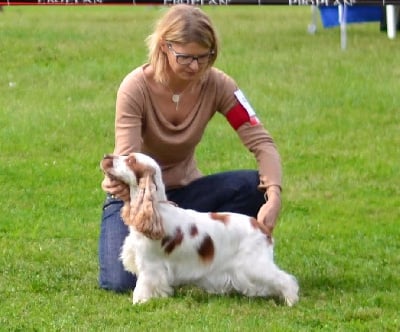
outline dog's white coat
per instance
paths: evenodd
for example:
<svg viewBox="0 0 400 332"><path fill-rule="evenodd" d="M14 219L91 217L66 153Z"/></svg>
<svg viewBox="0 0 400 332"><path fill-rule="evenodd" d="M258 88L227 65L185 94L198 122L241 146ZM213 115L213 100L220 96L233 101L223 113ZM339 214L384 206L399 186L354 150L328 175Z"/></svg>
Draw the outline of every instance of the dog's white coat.
<svg viewBox="0 0 400 332"><path fill-rule="evenodd" d="M133 153L137 163L150 166L155 172L153 177L155 188L152 199L154 209L158 210L165 233L164 241L151 239L139 232L132 226L122 248L121 257L124 267L138 277L136 286L133 293L133 303L142 303L154 297L166 297L172 295L174 286L185 284L196 285L211 293L226 293L235 291L247 296L280 297L290 307L298 301L298 284L295 277L282 270L274 263L273 250L273 241L252 222L249 216L232 213L217 214L205 213L180 208L168 202L166 196L160 168L156 162L148 156L140 153ZM138 189L137 176L127 164L127 156L113 156L112 168L104 170L130 186L131 201L135 201ZM204 257L198 253L206 238L212 240L212 255L206 252ZM167 239L171 239L172 251L166 250ZM216 216L221 217L224 221L216 220Z"/></svg>

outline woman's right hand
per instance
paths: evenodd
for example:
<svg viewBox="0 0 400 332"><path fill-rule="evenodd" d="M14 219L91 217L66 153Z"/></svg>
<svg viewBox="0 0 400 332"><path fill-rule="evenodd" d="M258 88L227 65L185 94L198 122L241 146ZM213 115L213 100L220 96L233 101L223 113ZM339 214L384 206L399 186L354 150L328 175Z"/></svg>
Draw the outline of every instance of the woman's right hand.
<svg viewBox="0 0 400 332"><path fill-rule="evenodd" d="M130 195L129 186L126 184L118 180L112 179L107 176L106 175L101 184L102 189L106 192L124 201L129 201L130 199Z"/></svg>

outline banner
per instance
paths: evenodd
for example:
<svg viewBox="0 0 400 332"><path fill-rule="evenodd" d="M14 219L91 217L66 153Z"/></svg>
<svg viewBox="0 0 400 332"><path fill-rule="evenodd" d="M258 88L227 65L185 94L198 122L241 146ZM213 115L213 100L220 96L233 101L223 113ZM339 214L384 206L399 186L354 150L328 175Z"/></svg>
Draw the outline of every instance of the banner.
<svg viewBox="0 0 400 332"><path fill-rule="evenodd" d="M306 5L323 6L344 4L347 5L391 5L400 5L400 0L0 0L0 5L6 6L17 5L171 5L178 4L203 5L291 5L295 6Z"/></svg>

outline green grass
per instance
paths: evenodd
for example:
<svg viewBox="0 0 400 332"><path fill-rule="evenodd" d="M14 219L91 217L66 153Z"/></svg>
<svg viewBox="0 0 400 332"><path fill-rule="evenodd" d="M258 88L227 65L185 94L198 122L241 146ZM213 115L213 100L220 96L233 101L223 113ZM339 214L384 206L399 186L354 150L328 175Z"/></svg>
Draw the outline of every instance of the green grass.
<svg viewBox="0 0 400 332"><path fill-rule="evenodd" d="M98 165L103 153L112 152L115 93L123 76L146 59L144 41L161 9L156 7L5 7L0 16L0 180L1 187L0 240L0 331L52 330L261 331L399 331L400 199L400 100L399 96L400 66L399 40L389 40L376 23L348 26L348 49L341 51L339 29L319 29L316 35L308 35L306 30L311 18L309 7L236 6L205 8L216 24L222 41L222 52L217 65L234 77L275 139L282 157L284 172L283 210L276 231L276 260L280 266L298 277L301 287L301 300L295 308L276 306L272 300L246 298L235 295L225 297L209 295L190 287L179 288L174 298L152 301L142 306L131 306L130 294L114 294L97 288L97 246L103 193L100 188L102 176ZM227 169L255 167L254 158L241 145L235 134L220 116L215 116L197 152L199 164L205 174Z"/></svg>

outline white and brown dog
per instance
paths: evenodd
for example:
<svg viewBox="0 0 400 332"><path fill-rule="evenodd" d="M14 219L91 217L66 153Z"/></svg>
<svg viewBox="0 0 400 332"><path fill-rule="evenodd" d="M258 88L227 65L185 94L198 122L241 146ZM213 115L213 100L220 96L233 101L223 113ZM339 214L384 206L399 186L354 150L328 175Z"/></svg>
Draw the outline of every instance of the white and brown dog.
<svg viewBox="0 0 400 332"><path fill-rule="evenodd" d="M130 233L125 240L122 248L121 259L126 270L137 275L137 283L133 293L133 304L142 303L154 297L166 297L172 295L174 286L186 284L196 285L208 292L221 294L235 291L248 296L277 297L282 299L287 305L292 306L298 301L298 284L295 277L283 271L274 263L272 238L265 227L249 216L233 213L201 213L193 210L183 209L168 201L166 195L160 167L151 157L140 153L132 153L127 156L106 155L101 163L101 167L106 174L129 185L131 201L125 202L121 215L124 221L130 228Z"/></svg>

